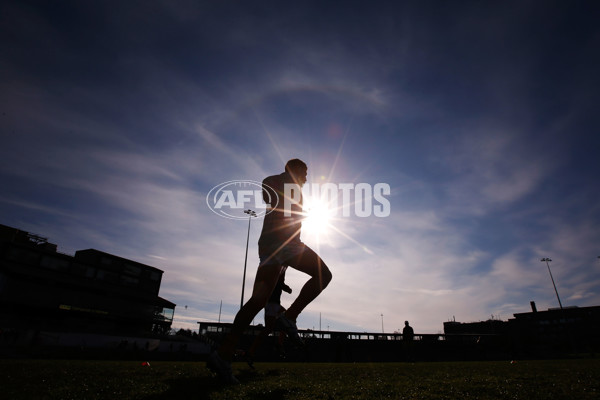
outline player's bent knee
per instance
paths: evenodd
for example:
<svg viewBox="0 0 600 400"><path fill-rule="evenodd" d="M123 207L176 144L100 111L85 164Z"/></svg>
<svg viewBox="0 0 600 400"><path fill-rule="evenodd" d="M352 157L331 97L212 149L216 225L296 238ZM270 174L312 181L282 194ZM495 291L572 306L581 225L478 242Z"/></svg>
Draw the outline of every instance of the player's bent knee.
<svg viewBox="0 0 600 400"><path fill-rule="evenodd" d="M322 287L323 289L328 286L332 279L332 275L331 271L327 268L325 268L322 270L321 277Z"/></svg>

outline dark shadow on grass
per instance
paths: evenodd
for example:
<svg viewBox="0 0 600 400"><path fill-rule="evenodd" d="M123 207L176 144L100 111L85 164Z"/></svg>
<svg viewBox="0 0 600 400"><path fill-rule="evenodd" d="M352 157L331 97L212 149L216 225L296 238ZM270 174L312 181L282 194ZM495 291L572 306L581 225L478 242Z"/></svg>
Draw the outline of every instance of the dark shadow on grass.
<svg viewBox="0 0 600 400"><path fill-rule="evenodd" d="M195 399L210 399L210 394L214 392L222 390L224 387L218 380L208 377L200 377L198 378L191 378L169 379L164 382L169 385L169 389L163 393L150 395L142 399L147 400L170 399L187 398L193 397Z"/></svg>
<svg viewBox="0 0 600 400"><path fill-rule="evenodd" d="M289 391L284 389L274 389L276 390L270 391L267 393L259 393L248 395L247 394L246 399L251 400L279 400L284 399L288 394L289 396Z"/></svg>
<svg viewBox="0 0 600 400"><path fill-rule="evenodd" d="M202 376L195 378L188 377L184 378L168 379L164 381L170 388L163 393L150 395L142 398L145 400L149 400L191 398L203 400L211 398L211 394L215 392L219 392L227 388L235 388L236 386L227 385L220 382L216 377L206 376ZM235 375L240 382L241 386L248 383L257 381L262 379L255 372L248 370L246 371L241 371ZM256 397L257 400L273 400L282 398L282 393L275 393L271 392L266 395L262 394ZM247 397L252 400L255 397Z"/></svg>

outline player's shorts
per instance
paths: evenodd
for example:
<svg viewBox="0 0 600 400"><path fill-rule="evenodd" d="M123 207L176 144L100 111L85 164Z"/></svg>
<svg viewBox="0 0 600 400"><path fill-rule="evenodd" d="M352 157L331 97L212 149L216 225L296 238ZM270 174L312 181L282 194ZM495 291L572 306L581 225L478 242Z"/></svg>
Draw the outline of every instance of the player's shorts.
<svg viewBox="0 0 600 400"><path fill-rule="evenodd" d="M269 254L259 255L260 261L260 265L269 264L278 264L283 265L288 263L288 261L298 257L302 255L307 247L305 244L298 240L293 240L288 243L282 248L274 254L271 252L264 252Z"/></svg>
<svg viewBox="0 0 600 400"><path fill-rule="evenodd" d="M265 307L265 317L277 317L281 312L283 308L282 308L280 304L276 303L267 303Z"/></svg>

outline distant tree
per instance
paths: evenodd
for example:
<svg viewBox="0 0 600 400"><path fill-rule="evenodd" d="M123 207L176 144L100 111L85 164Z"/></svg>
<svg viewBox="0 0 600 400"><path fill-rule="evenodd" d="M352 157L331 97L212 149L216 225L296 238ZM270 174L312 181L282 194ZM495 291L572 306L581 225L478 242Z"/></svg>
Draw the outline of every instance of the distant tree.
<svg viewBox="0 0 600 400"><path fill-rule="evenodd" d="M172 327L159 324L155 324L152 329L152 333L160 335L167 335L171 333L171 328Z"/></svg>
<svg viewBox="0 0 600 400"><path fill-rule="evenodd" d="M176 335L188 337L192 337L193 335L191 330L189 329L184 329L182 328L177 331Z"/></svg>

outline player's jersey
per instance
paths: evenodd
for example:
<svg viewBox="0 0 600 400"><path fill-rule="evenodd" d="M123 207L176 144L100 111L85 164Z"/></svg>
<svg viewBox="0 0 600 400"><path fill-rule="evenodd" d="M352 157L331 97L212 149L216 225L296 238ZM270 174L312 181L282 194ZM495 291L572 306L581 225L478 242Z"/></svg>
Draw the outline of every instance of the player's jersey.
<svg viewBox="0 0 600 400"><path fill-rule="evenodd" d="M267 177L263 181L263 200L274 209L266 215L264 219L263 226L259 242L259 255L270 255L281 247L284 243L288 243L292 241L299 241L302 222L302 200L301 187L296 185L290 189L293 191L300 191L300 193L294 193L295 197L299 199L299 202L285 200L285 184L295 185L290 175L285 172L281 174ZM285 215L286 207L289 215Z"/></svg>

